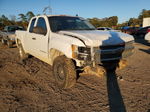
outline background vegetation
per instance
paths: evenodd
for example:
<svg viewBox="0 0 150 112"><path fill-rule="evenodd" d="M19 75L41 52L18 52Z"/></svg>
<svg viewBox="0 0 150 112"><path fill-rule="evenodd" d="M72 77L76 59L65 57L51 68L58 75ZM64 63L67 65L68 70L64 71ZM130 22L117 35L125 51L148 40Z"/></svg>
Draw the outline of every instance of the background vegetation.
<svg viewBox="0 0 150 112"><path fill-rule="evenodd" d="M143 18L150 17L150 10L146 10L144 9L138 14L140 15L136 18L131 18L127 21L123 23L119 24L118 23L118 17L116 16L109 17L100 19L101 18L88 18L89 21L96 27L110 27L115 29L119 29L124 26L129 26L133 27L134 26L138 27L142 26ZM0 30L2 30L5 26L10 25L15 25L24 26L22 27L27 28L27 26L29 22L30 19L34 16L36 15L31 11L30 11L25 14L18 14L18 18L15 17L17 16L12 15L11 14L9 18L4 15L3 14L0 18Z"/></svg>
<svg viewBox="0 0 150 112"><path fill-rule="evenodd" d="M15 17L17 16L11 15L10 14L10 18L9 18L4 15L3 14L0 18L0 30L2 30L5 26L10 25L15 25L22 26L26 29L31 18L35 16L33 12L31 11L30 11L25 14L18 14L18 18Z"/></svg>
<svg viewBox="0 0 150 112"><path fill-rule="evenodd" d="M119 24L118 23L118 17L116 16L114 16L106 18L101 19L97 18L92 18L88 20L96 27L110 27L115 29L119 29L124 26L138 27L142 26L143 20L143 18L150 17L150 10L147 10L143 9L140 13L138 17L136 18L131 18L127 21L123 23Z"/></svg>

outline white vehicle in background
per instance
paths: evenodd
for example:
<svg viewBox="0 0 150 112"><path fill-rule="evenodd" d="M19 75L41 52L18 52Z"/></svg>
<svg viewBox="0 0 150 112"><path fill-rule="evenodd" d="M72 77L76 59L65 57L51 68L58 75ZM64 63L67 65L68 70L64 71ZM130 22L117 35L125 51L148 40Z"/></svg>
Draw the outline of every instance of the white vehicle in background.
<svg viewBox="0 0 150 112"><path fill-rule="evenodd" d="M97 30L109 31L114 29L107 27L106 27L98 27Z"/></svg>
<svg viewBox="0 0 150 112"><path fill-rule="evenodd" d="M145 36L145 41L146 39L149 43L150 41L150 32L148 32Z"/></svg>
<svg viewBox="0 0 150 112"><path fill-rule="evenodd" d="M98 27L97 30L106 31L110 31L121 32L119 30L115 30L111 28L107 27Z"/></svg>
<svg viewBox="0 0 150 112"><path fill-rule="evenodd" d="M145 27L150 26L150 17L146 17L148 18L143 18L143 27Z"/></svg>
<svg viewBox="0 0 150 112"><path fill-rule="evenodd" d="M110 67L115 69L117 67L124 67L125 63L126 63L125 58L133 54L133 48L134 38L130 35L124 33L118 32L113 32L97 31L89 22L84 19L80 17L69 16L61 15L45 15L41 16L37 16L32 18L29 24L27 31L16 31L16 42L19 49L21 59L24 60L30 55L32 55L45 62L53 66L53 73L56 81L59 87L64 88L68 88L72 87L75 83L77 79L77 70L83 70L87 73L96 73L99 75L103 75L106 71L104 67L108 65Z"/></svg>
<svg viewBox="0 0 150 112"><path fill-rule="evenodd" d="M15 25L11 26L5 26L3 31L0 32L1 38L1 40L2 44L6 44L9 48L13 47L13 46L15 43L15 35L16 37L15 32L17 30L23 30L23 27L19 26L13 26Z"/></svg>

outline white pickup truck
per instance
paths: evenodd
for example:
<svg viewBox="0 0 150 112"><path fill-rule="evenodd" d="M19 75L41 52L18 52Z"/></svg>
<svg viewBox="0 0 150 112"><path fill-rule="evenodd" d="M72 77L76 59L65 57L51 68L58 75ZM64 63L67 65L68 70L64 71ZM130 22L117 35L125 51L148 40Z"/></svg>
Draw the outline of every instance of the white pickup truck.
<svg viewBox="0 0 150 112"><path fill-rule="evenodd" d="M16 31L16 42L19 49L21 59L24 60L30 55L34 56L43 61L53 66L53 73L56 81L59 87L64 88L68 88L72 87L75 83L77 78L77 70L83 70L88 73L88 72L93 71L92 73L104 74L106 69L102 66L108 65L110 67L117 67L124 66L125 60L123 59L133 54L133 48L134 50L133 44L134 40L132 36L124 33L119 32L105 31L99 31L94 28L88 21L80 17L69 16L63 15L43 15L41 16L37 16L32 18L29 24L27 31Z"/></svg>

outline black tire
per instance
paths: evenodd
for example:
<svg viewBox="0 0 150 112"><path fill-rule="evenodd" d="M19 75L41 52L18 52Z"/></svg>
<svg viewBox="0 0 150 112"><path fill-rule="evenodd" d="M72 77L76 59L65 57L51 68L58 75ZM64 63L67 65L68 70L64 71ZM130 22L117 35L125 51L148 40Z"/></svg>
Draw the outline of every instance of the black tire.
<svg viewBox="0 0 150 112"><path fill-rule="evenodd" d="M145 34L144 36L144 34L140 34L138 35L139 39L144 39Z"/></svg>
<svg viewBox="0 0 150 112"><path fill-rule="evenodd" d="M7 41L7 46L10 48L14 47L13 46L13 42L12 42L8 40Z"/></svg>
<svg viewBox="0 0 150 112"><path fill-rule="evenodd" d="M76 72L75 65L72 60L67 58L64 56L60 56L58 57L54 60L53 67L53 72L55 80L57 84L60 89L64 89L71 88L76 83L76 79L77 77Z"/></svg>
<svg viewBox="0 0 150 112"><path fill-rule="evenodd" d="M25 52L23 48L21 43L18 43L19 52L20 56L20 59L23 63L24 60L28 58L28 54L26 53Z"/></svg>

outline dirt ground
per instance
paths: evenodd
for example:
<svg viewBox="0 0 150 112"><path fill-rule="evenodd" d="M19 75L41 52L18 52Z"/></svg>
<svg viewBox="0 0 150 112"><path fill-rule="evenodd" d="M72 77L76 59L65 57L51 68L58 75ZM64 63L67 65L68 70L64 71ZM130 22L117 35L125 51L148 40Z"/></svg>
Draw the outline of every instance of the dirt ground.
<svg viewBox="0 0 150 112"><path fill-rule="evenodd" d="M77 82L77 83L73 88L66 90L59 90L56 85L53 77L52 70L51 66L48 65L35 58L31 58L27 60L25 65L19 62L19 56L17 48L8 48L5 46L0 45L0 112L150 112L150 46L136 43L135 46L136 47L134 55L128 58L129 64L125 69L116 71L116 72L107 73L107 77L100 78L96 76L92 75L82 75Z"/></svg>

